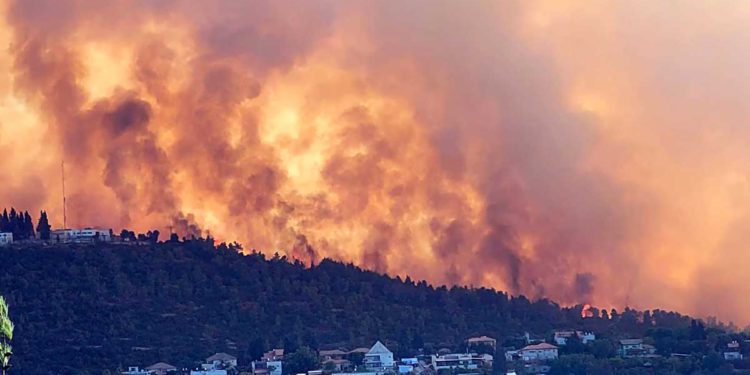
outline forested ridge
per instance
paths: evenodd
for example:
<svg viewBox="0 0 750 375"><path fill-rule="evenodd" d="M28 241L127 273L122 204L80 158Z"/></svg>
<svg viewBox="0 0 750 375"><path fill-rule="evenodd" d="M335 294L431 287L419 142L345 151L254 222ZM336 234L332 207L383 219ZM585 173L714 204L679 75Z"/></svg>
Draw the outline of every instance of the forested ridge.
<svg viewBox="0 0 750 375"><path fill-rule="evenodd" d="M130 365L167 361L180 367L191 367L215 352L233 353L245 364L273 346L292 351L299 347L326 348L368 346L377 338L385 342L398 356L413 355L419 349L460 348L465 337L484 334L497 338L500 345L513 345L524 332L545 335L558 328L590 329L602 337L637 337L660 330L668 340L673 336L664 332L690 332L691 318L675 313L662 311L641 312L629 309L603 316L594 308L595 317L582 319L580 306L563 308L548 300L535 301L484 288L434 287L422 281L390 277L326 259L310 268L277 255L269 258L260 253L242 254L237 246L215 245L210 240L195 240L183 242L170 241L143 245L112 244L32 246L1 248L0 295L6 295L16 327L14 341L13 374L83 373L100 374ZM659 351L693 351L694 341L659 342Z"/></svg>

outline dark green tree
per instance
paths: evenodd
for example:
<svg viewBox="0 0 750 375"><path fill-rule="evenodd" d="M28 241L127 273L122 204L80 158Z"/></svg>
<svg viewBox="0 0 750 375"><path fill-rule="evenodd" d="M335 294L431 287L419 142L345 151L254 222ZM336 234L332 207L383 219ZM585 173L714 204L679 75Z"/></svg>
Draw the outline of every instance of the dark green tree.
<svg viewBox="0 0 750 375"><path fill-rule="evenodd" d="M49 223L46 211L41 211L39 220L37 226L36 230L39 234L42 240L49 240L50 238L51 227Z"/></svg>
<svg viewBox="0 0 750 375"><path fill-rule="evenodd" d="M285 356L283 366L283 374L293 374L304 373L310 370L315 370L320 368L320 362L317 353L308 347L303 346L294 352Z"/></svg>
<svg viewBox="0 0 750 375"><path fill-rule="evenodd" d="M24 212L23 224L24 238L30 239L35 237L35 232L34 227L33 220L28 211Z"/></svg>

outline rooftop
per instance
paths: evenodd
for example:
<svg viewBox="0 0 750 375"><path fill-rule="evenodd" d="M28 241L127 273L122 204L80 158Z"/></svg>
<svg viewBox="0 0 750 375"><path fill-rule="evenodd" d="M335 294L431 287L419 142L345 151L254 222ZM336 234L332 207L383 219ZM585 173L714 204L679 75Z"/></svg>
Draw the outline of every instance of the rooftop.
<svg viewBox="0 0 750 375"><path fill-rule="evenodd" d="M367 354L373 355L374 354L384 354L393 353L379 341L377 341L368 352Z"/></svg>
<svg viewBox="0 0 750 375"><path fill-rule="evenodd" d="M635 345L642 344L643 340L641 339L624 339L620 340L620 342L621 345Z"/></svg>
<svg viewBox="0 0 750 375"><path fill-rule="evenodd" d="M175 366L168 364L164 362L159 362L147 367L146 366L146 370L168 370L166 371L174 370L178 370Z"/></svg>
<svg viewBox="0 0 750 375"><path fill-rule="evenodd" d="M233 356L226 353L217 353L207 358L207 362L220 361L232 361L237 360L237 358Z"/></svg>
<svg viewBox="0 0 750 375"><path fill-rule="evenodd" d="M468 342L473 342L496 341L495 339L484 335L483 336L477 337L472 337L467 339Z"/></svg>
<svg viewBox="0 0 750 375"><path fill-rule="evenodd" d="M558 347L554 345L547 343L538 343L540 344L529 345L521 349L522 351L529 350L541 350L554 349L558 349Z"/></svg>

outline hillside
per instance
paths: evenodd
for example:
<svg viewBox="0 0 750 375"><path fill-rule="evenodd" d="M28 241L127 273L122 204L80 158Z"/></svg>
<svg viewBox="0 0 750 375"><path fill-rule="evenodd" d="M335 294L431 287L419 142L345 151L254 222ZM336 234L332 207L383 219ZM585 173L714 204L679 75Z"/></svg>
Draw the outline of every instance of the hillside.
<svg viewBox="0 0 750 375"><path fill-rule="evenodd" d="M310 269L277 256L270 259L261 254L240 255L236 248L199 240L183 243L169 243L135 246L109 244L89 245L62 245L40 248L1 248L0 293L7 297L17 329L14 341L13 374L86 373L99 374L132 364L146 364L164 360L182 367L195 366L196 361L218 351L233 353L245 364L270 348L284 346L289 352L302 345L317 348L368 346L376 339L384 340L397 355L410 355L424 347L427 351L443 347L459 349L467 336L484 334L499 338L498 342L512 346L524 332L547 335L555 328L579 328L596 331L602 337L640 336L655 330L682 332L690 329L691 319L679 314L656 311L644 313L630 310L605 318L581 318L581 307L563 308L547 300L533 301L488 289L446 288L377 274L327 259Z"/></svg>

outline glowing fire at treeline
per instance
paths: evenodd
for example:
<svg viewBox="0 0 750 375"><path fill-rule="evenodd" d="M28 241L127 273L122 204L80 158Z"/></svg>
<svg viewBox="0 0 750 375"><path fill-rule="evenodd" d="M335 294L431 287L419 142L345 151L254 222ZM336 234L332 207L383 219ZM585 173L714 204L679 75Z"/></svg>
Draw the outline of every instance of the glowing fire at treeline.
<svg viewBox="0 0 750 375"><path fill-rule="evenodd" d="M747 302L731 297L750 288L726 271L749 263L741 234L750 224L748 172L748 80L743 52L750 39L740 15L750 14L745 3L706 7L633 1L579 5L552 1L478 2L181 1L175 0L127 1L7 0L0 37L9 46L0 59L6 73L0 83L0 167L5 177L0 185L0 201L30 210L47 209L60 226L59 165L66 160L69 225L97 225L142 230L172 225L182 234L199 231L269 252L281 251L302 259L333 257L379 270L439 282L484 285L573 304L584 299L601 306L664 307L700 314L719 308L725 318L746 319Z"/></svg>

